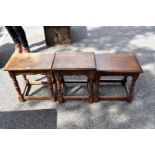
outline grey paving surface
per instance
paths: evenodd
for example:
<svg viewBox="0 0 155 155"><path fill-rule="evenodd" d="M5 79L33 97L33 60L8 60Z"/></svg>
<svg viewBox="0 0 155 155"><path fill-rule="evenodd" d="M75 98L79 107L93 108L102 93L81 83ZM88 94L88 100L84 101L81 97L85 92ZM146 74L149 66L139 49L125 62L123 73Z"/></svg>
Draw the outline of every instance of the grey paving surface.
<svg viewBox="0 0 155 155"><path fill-rule="evenodd" d="M28 101L22 104L18 102L12 82L7 73L2 70L11 55L14 47L11 38L7 34L3 39L2 45L0 45L0 112L9 111L17 111L41 109L52 109L57 111L56 123L56 128L155 128L155 27L72 27L72 35L74 43L72 45L64 46L56 46L47 49L45 44L43 31L42 27L24 27L32 52L41 52L82 51L84 52L93 51L97 53L125 53L130 52L135 53L144 71L137 82L134 101L130 104L126 103L127 102L103 101L89 105L87 102L79 101L66 102L60 106L57 102L53 103L49 101ZM65 93L76 94L83 94L87 93L85 85L67 85ZM110 86L105 87L101 86L100 93L107 94L109 89L115 94L119 94L119 86L108 87ZM39 93L38 88L34 87L31 94L37 93L43 94L48 93L48 89L45 87L41 87ZM22 87L22 78L18 77ZM36 78L41 78L41 76L37 76ZM30 79L35 77L29 76Z"/></svg>
<svg viewBox="0 0 155 155"><path fill-rule="evenodd" d="M4 112L0 112L0 129L53 129L57 128L57 111L54 109L45 109L41 110L32 110L18 111Z"/></svg>

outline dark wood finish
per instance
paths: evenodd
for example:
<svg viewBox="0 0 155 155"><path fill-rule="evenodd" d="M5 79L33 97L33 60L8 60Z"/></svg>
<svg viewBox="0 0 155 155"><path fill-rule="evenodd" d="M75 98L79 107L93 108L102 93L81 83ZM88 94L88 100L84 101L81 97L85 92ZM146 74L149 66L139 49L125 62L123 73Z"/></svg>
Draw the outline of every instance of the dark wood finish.
<svg viewBox="0 0 155 155"><path fill-rule="evenodd" d="M46 73L48 85L50 92L50 97L51 101L54 101L54 95L52 83L52 73L49 71Z"/></svg>
<svg viewBox="0 0 155 155"><path fill-rule="evenodd" d="M24 99L27 100L50 100L51 98L47 96L24 96Z"/></svg>
<svg viewBox="0 0 155 155"><path fill-rule="evenodd" d="M21 92L18 82L16 78L16 74L13 72L9 72L9 74L12 79L17 93L19 101L22 102L24 102L24 98Z"/></svg>
<svg viewBox="0 0 155 155"><path fill-rule="evenodd" d="M54 62L52 70L53 70L55 77L57 86L58 96L59 103L62 103L64 98L64 100L66 100L83 99L87 99L91 103L93 102L93 98L94 94L93 89L93 84L95 72L95 69L96 67L94 53L92 52L86 52L88 53L80 52L59 52L61 53L56 53ZM63 98L62 89L62 82L66 82L64 80L62 81L62 77L66 75L84 75L88 77L88 95L87 97L83 97L79 96L78 97L72 96L64 96ZM69 82L73 83L74 81L67 82L71 83ZM75 83L77 82L76 80Z"/></svg>
<svg viewBox="0 0 155 155"><path fill-rule="evenodd" d="M49 99L54 102L53 84L54 82L57 92L59 103L63 103L63 101L68 100L86 100L92 103L95 98L96 103L99 100L113 100L120 101L124 100L130 103L133 99L135 85L140 73L144 72L143 71L135 55L131 54L96 54L95 56L93 52L59 52L55 54L35 53L14 53L6 65L4 70L8 71L10 76L12 79L20 102L23 102L28 99ZM107 83L120 83L125 89L127 96L98 96L99 84L100 82ZM87 83L88 89L88 96L63 96L63 87L65 87L65 83ZM28 95L32 85L37 85L40 84L48 84L50 92L50 97L44 96L30 96ZM47 81L29 81L25 75L35 75L40 74L47 76ZM88 80L64 80L64 75L84 75L88 77ZM22 93L20 88L16 76L18 75L22 75L24 79L25 83L25 87L23 93ZM109 79L105 80L101 80L101 76L123 76L123 79L118 80L111 80ZM133 78L130 86L128 86L127 80L129 75Z"/></svg>
<svg viewBox="0 0 155 155"><path fill-rule="evenodd" d="M101 71L101 72L110 73L110 72L113 73L141 73L143 72L141 67L136 57L134 56L136 55L130 54L96 54L95 59L96 57L96 68L98 72Z"/></svg>
<svg viewBox="0 0 155 155"><path fill-rule="evenodd" d="M56 80L56 84L57 92L58 100L60 104L63 103L62 89L61 84L61 75L59 71L57 71L55 72L54 70L54 75Z"/></svg>
<svg viewBox="0 0 155 155"><path fill-rule="evenodd" d="M9 72L9 74L12 79L14 83L15 88L19 98L20 102L22 102L28 99L43 99L48 98L52 100L50 101L54 101L54 96L52 82L52 66L54 58L54 54L36 53L21 53L23 54L18 53L14 53L6 65L4 70ZM35 84L48 84L50 92L50 97L40 96L28 96L28 94L30 90L32 85L34 85ZM29 81L26 76L27 75L35 75L38 74L44 75L47 77L47 81ZM23 75L24 80L26 84L24 90L22 94L18 83L18 82L16 78L17 75Z"/></svg>
<svg viewBox="0 0 155 155"><path fill-rule="evenodd" d="M135 74L137 75L132 76L132 81L129 89L129 93L127 94L129 94L127 100L127 102L131 102L133 99L133 93L135 88L136 80L138 79L139 75L140 74Z"/></svg>
<svg viewBox="0 0 155 155"><path fill-rule="evenodd" d="M71 43L71 39L70 26L44 26L45 39L46 43L48 46L52 46L58 44L69 44Z"/></svg>
<svg viewBox="0 0 155 155"><path fill-rule="evenodd" d="M96 69L95 62L95 57L93 52L57 52L55 56L54 64L53 65L53 69L56 70L71 70L76 72L78 70L82 70L80 71L87 70L94 70Z"/></svg>
<svg viewBox="0 0 155 155"><path fill-rule="evenodd" d="M135 55L131 54L97 54L95 55L96 61L96 67L95 86L95 99L96 103L98 100L113 100L120 101L124 100L128 102L131 102L133 99L133 94L136 82L136 81L138 78L140 73L144 72L143 71ZM125 88L126 93L127 95L126 97L114 96L99 96L98 94L99 84L100 82L121 83ZM125 77L121 80L100 80L101 76L123 76ZM128 87L127 82L127 77L130 76L132 77L132 81L130 87Z"/></svg>
<svg viewBox="0 0 155 155"><path fill-rule="evenodd" d="M35 71L33 72L42 70L44 71L49 70L51 69L54 57L54 54L37 53L14 53L13 55L6 65L5 68L6 71L25 71L23 72L30 71Z"/></svg>

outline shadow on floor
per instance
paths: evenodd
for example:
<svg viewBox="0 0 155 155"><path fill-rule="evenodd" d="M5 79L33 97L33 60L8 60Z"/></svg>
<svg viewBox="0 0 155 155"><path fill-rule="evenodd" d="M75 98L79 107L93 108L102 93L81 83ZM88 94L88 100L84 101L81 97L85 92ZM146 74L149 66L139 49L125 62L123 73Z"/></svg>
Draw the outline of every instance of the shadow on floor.
<svg viewBox="0 0 155 155"><path fill-rule="evenodd" d="M14 51L14 44L13 43L9 44L11 43L7 43L5 44L0 46L0 69L4 67L13 53Z"/></svg>
<svg viewBox="0 0 155 155"><path fill-rule="evenodd" d="M3 29L4 29L1 25L0 28L0 37L4 36L3 35Z"/></svg>
<svg viewBox="0 0 155 155"><path fill-rule="evenodd" d="M87 34L87 27L85 26L72 26L71 29L71 38L73 43L78 42L88 37Z"/></svg>
<svg viewBox="0 0 155 155"><path fill-rule="evenodd" d="M72 43L75 43L81 41L86 38L88 37L87 34L87 27L85 26L72 26L71 29L71 37ZM45 40L43 40L37 43L33 43L35 44L30 45L30 48L37 47L39 47L32 51L33 53L40 52L47 49L52 48L52 46L47 46ZM56 44L55 46L57 46Z"/></svg>
<svg viewBox="0 0 155 155"><path fill-rule="evenodd" d="M147 36L148 33L153 33L153 35L155 31L155 27L154 26L150 26L146 27L140 26L134 27L136 26L102 26L88 31L88 38L84 43L85 46L89 46L95 48L99 50L107 50L114 49L119 52L120 51L121 53L124 49L126 51L129 45L131 40L135 38L136 36L145 35Z"/></svg>
<svg viewBox="0 0 155 155"><path fill-rule="evenodd" d="M31 50L34 46L36 48L30 52L35 53L40 52L49 48L46 44L45 40L43 40L41 41L30 45Z"/></svg>
<svg viewBox="0 0 155 155"><path fill-rule="evenodd" d="M45 46L40 47L32 51L32 53L43 52L45 50L51 48L49 47L45 45Z"/></svg>
<svg viewBox="0 0 155 155"><path fill-rule="evenodd" d="M120 52L129 52L130 49L131 51L130 45L131 47L130 42L138 36L146 36L149 34L155 34L155 27L153 26L144 27L142 26L137 27L133 26L103 26L92 29L90 29L86 30L86 33L82 32L82 30L77 30L75 29L76 32L74 36L78 41L75 41L74 46L75 47L74 51L81 51L85 48L93 48L97 50L103 50L108 52L110 50L116 51L117 53ZM82 38L84 39L79 39L77 38L81 35L85 36ZM72 46L69 50L69 48L67 48L67 51L73 50ZM77 32L77 36L76 34Z"/></svg>
<svg viewBox="0 0 155 155"><path fill-rule="evenodd" d="M0 112L0 129L56 129L57 127L57 111L54 109L46 109L42 110L36 110L22 111L4 112Z"/></svg>
<svg viewBox="0 0 155 155"><path fill-rule="evenodd" d="M41 41L30 45L30 48L37 46L39 46L45 44L45 40L43 40Z"/></svg>

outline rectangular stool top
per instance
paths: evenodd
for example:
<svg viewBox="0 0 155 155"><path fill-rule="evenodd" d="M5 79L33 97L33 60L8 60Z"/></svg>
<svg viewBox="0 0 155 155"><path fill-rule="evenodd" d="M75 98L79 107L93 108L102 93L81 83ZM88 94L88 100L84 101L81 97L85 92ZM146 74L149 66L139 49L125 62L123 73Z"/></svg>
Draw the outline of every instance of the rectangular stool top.
<svg viewBox="0 0 155 155"><path fill-rule="evenodd" d="M97 71L117 73L142 73L143 71L135 55L131 54L96 54L95 57L96 61Z"/></svg>
<svg viewBox="0 0 155 155"><path fill-rule="evenodd" d="M52 67L54 57L54 53L49 54L43 53L14 53L9 60L4 69L4 70L9 71L30 71L37 70L35 71L42 70L50 70Z"/></svg>
<svg viewBox="0 0 155 155"><path fill-rule="evenodd" d="M95 60L95 56L93 52L57 52L55 55L55 57L53 67L52 69L55 70L74 70L72 71L77 70L95 70L96 68Z"/></svg>

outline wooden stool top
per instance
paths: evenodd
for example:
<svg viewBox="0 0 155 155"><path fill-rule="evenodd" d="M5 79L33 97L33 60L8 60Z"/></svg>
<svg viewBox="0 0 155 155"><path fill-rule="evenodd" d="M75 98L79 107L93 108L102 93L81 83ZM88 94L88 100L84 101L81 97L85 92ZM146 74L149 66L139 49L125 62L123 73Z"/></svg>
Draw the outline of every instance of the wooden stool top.
<svg viewBox="0 0 155 155"><path fill-rule="evenodd" d="M97 71L115 73L142 73L143 71L135 55L131 54L97 54L95 55L96 61Z"/></svg>
<svg viewBox="0 0 155 155"><path fill-rule="evenodd" d="M37 70L35 71L42 70L50 70L52 67L54 57L54 53L49 54L43 53L14 53L11 57L7 64L6 65L4 69L4 70L9 71L30 71Z"/></svg>
<svg viewBox="0 0 155 155"><path fill-rule="evenodd" d="M53 66L53 70L74 70L72 71L77 70L94 70L96 69L95 60L95 56L93 52L59 52L55 54L55 57Z"/></svg>

